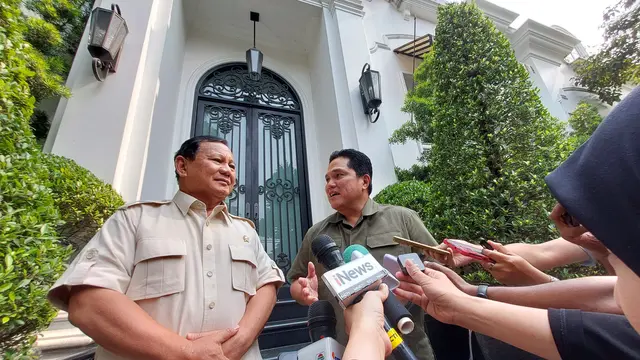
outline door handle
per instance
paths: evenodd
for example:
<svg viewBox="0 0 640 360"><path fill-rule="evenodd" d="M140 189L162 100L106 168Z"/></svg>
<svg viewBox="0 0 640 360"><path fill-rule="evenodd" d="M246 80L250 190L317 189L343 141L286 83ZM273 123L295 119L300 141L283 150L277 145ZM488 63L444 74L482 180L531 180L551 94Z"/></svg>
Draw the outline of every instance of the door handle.
<svg viewBox="0 0 640 360"><path fill-rule="evenodd" d="M249 202L246 202L245 207L246 212L245 217L245 218L250 219L250 213L251 209L250 204Z"/></svg>
<svg viewBox="0 0 640 360"><path fill-rule="evenodd" d="M255 202L257 203L254 203L254 221L257 222L258 222L259 218L259 203Z"/></svg>

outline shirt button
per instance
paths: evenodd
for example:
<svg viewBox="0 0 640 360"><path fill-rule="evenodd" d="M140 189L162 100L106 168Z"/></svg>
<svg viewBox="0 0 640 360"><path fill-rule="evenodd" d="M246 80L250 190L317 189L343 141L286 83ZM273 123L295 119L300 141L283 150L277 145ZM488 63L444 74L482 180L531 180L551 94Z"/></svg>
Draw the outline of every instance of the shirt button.
<svg viewBox="0 0 640 360"><path fill-rule="evenodd" d="M209 305L209 309L213 309L215 306L215 302L211 302Z"/></svg>
<svg viewBox="0 0 640 360"><path fill-rule="evenodd" d="M212 245L210 244L209 243L206 247L207 250L211 250L212 249Z"/></svg>
<svg viewBox="0 0 640 360"><path fill-rule="evenodd" d="M97 254L97 250L95 249L91 249L87 252L86 257L89 261L90 260L94 258Z"/></svg>
<svg viewBox="0 0 640 360"><path fill-rule="evenodd" d="M208 271L207 274L208 277L212 277L213 275L214 274L210 271Z"/></svg>

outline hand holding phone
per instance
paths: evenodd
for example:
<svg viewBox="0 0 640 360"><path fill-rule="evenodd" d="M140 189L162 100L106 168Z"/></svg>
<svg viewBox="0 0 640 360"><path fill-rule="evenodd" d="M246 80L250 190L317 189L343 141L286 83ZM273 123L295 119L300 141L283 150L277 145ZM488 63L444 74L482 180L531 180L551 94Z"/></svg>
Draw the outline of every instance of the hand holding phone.
<svg viewBox="0 0 640 360"><path fill-rule="evenodd" d="M444 242L455 252L463 255L480 261L487 262L495 263L496 262L482 253L482 248L472 246L465 242L459 240L451 239L444 239Z"/></svg>

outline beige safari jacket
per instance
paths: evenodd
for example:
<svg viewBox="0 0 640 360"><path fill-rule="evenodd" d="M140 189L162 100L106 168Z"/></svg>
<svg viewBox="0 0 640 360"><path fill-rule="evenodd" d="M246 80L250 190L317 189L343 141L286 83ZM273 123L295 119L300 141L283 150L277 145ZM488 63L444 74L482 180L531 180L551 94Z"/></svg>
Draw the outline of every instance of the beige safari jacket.
<svg viewBox="0 0 640 360"><path fill-rule="evenodd" d="M48 293L48 298L58 308L67 310L70 288L79 285L88 285L110 289L123 293L135 302L161 325L183 336L190 332L202 332L236 327L245 312L247 302L262 285L273 283L278 287L284 283L284 275L266 253L251 221L230 215L224 204L217 206L207 217L205 204L191 196L179 191L172 200L156 202L139 202L120 208L82 250ZM247 360L261 359L257 339L242 359ZM124 359L98 347L95 355L98 360Z"/></svg>

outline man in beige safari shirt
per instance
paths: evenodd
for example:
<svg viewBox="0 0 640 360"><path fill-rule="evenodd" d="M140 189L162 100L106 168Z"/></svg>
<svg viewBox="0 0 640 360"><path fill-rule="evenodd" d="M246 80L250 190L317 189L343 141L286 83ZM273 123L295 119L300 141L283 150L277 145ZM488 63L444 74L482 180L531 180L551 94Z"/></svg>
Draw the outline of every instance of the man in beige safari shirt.
<svg viewBox="0 0 640 360"><path fill-rule="evenodd" d="M230 215L223 201L232 191L236 178L233 156L225 141L216 137L201 136L187 140L176 154L174 161L180 189L171 201L141 202L125 206L117 211L86 246L49 292L49 299L55 306L68 311L70 321L98 343L96 360L125 359L261 359L257 338L275 305L277 288L283 284L284 275L265 252L251 221Z"/></svg>
<svg viewBox="0 0 640 360"><path fill-rule="evenodd" d="M344 149L333 153L330 157L326 177L325 191L329 202L336 212L310 228L306 234L299 251L288 274L291 281L291 296L302 305L309 305L319 299L331 301L337 316L337 341L347 344L343 312L325 284L318 280L326 270L314 257L311 250L311 243L319 234L325 234L331 237L342 251L350 245L357 244L365 246L378 262L383 263L384 254L398 255L413 252L420 253L420 250L393 242L393 236L399 236L436 247L436 242L415 211L403 207L378 204L369 197L372 191L371 181L373 169L369 158L361 152L353 149ZM420 360L430 360L434 358L430 343L423 329L424 312L417 306L408 305L416 326L413 332L403 337L406 342ZM394 359L393 354L386 359Z"/></svg>

